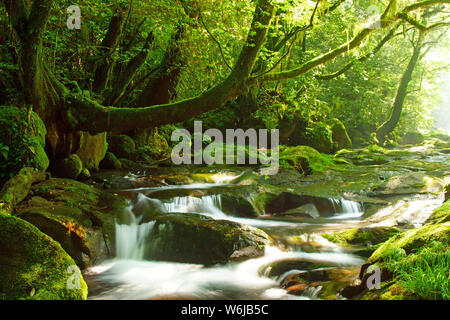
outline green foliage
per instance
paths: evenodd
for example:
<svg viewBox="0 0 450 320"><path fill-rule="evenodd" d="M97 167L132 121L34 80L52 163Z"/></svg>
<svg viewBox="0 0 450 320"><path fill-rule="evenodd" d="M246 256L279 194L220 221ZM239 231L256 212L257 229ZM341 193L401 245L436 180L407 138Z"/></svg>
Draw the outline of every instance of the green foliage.
<svg viewBox="0 0 450 320"><path fill-rule="evenodd" d="M450 272L449 268L450 262L450 251L447 244L441 242L433 241L428 245L420 249L414 254L407 255L402 248L392 252L388 258L387 264L394 275L400 277L399 283L413 294L422 299L433 300L446 300L450 299Z"/></svg>
<svg viewBox="0 0 450 320"><path fill-rule="evenodd" d="M0 157L2 160L0 163L0 183L14 176L22 167L26 166L38 169L47 169L49 162L44 150L46 129L40 118L34 113L28 113L24 110L11 106L0 106Z"/></svg>

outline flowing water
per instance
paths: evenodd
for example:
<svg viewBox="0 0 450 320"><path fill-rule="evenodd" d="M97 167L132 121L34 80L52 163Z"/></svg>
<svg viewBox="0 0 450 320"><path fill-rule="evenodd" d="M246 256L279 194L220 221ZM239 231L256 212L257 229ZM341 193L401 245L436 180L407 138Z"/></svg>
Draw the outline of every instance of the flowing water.
<svg viewBox="0 0 450 320"><path fill-rule="evenodd" d="M354 255L327 241L318 235L323 231L344 229L350 227L376 225L396 225L398 217L418 215L418 222L423 222L418 213L428 213L439 205L440 201L435 199L412 201L407 204L399 202L368 217L364 217L364 206L360 203L344 199L330 198L329 201L334 212L331 216L321 217L317 210L313 211L311 219L295 220L270 217L254 218L245 218L228 215L222 211L222 197L220 192L197 197L184 195L181 191L188 189L197 190L207 190L227 186L234 176L215 174L214 183L195 184L136 189L132 191L138 194L137 201L129 206L124 214L128 223L116 225L116 258L87 270L85 275L90 283L90 299L283 299L314 299L321 287L309 288L300 296L291 295L280 286L282 279L293 272L299 272L303 270L292 270L278 277L268 277L266 266L272 262L287 259L304 259L317 262L329 263L333 266L355 268L365 262L364 258ZM133 212L133 206L154 206L167 213L195 213L205 215L217 220L229 220L264 229L269 235L287 238L292 235L320 244L321 248L318 252L308 253L295 246L287 247L285 251L274 247L267 247L263 257L211 267L193 264L143 260L145 247L153 239L149 238L155 222L142 223L142 217L136 217ZM182 194L162 199L152 198L155 191L169 191Z"/></svg>

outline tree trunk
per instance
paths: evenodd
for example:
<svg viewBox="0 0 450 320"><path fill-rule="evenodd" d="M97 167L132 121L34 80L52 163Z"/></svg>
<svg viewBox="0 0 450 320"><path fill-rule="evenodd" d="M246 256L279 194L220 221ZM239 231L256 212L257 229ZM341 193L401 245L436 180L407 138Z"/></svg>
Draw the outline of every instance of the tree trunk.
<svg viewBox="0 0 450 320"><path fill-rule="evenodd" d="M422 46L422 36L419 36L419 43L414 47L413 54L405 71L402 77L400 82L392 109L391 117L377 129L376 136L380 144L382 144L387 140L387 136L395 129L401 117L403 107L405 99L407 95L408 86L412 79L412 75L417 64L420 59L420 57Z"/></svg>

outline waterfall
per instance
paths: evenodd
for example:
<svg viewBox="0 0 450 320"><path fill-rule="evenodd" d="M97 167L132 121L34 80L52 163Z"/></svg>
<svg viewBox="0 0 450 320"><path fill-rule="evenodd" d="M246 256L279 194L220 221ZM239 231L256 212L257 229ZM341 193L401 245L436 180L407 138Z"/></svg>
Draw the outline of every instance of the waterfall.
<svg viewBox="0 0 450 320"><path fill-rule="evenodd" d="M362 204L354 201L348 200L341 198L331 198L330 200L333 206L336 216L333 217L333 219L337 219L356 218L362 216L364 212L364 209Z"/></svg>
<svg viewBox="0 0 450 320"><path fill-rule="evenodd" d="M165 202L164 205L165 210L170 213L174 212L183 213L197 213L207 215L215 218L224 219L228 217L221 211L222 205L221 199L221 195L216 194L212 195L204 196L200 198L190 196L182 197L177 197L170 199L170 202Z"/></svg>
<svg viewBox="0 0 450 320"><path fill-rule="evenodd" d="M143 260L145 251L145 247L146 241L155 223L154 221L146 223L140 224L142 217L136 218L132 211L132 206L126 208L124 214L129 222L129 224L122 224L116 223L115 227L116 235L116 244L117 258L122 259L139 260Z"/></svg>

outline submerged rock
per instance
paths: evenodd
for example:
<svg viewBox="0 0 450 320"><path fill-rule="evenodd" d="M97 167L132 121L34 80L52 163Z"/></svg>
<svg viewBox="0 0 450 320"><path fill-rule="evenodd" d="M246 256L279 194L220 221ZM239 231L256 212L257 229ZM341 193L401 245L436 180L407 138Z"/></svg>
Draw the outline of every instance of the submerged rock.
<svg viewBox="0 0 450 320"><path fill-rule="evenodd" d="M1 271L0 282L0 300L5 299L15 300L19 299L34 300L79 300L87 298L87 287L80 273L77 272L75 262L61 247L58 243L31 224L15 217L7 217L0 214L0 267ZM73 288L69 288L68 284L72 284Z"/></svg>
<svg viewBox="0 0 450 320"><path fill-rule="evenodd" d="M194 214L181 214L177 213L160 216L153 220L155 224L149 236L148 244L145 256L147 259L200 264L209 265L213 265L219 263L226 263L232 260L237 260L258 257L263 255L265 246L270 243L268 236L261 230L241 224L224 220L215 220L205 216Z"/></svg>

